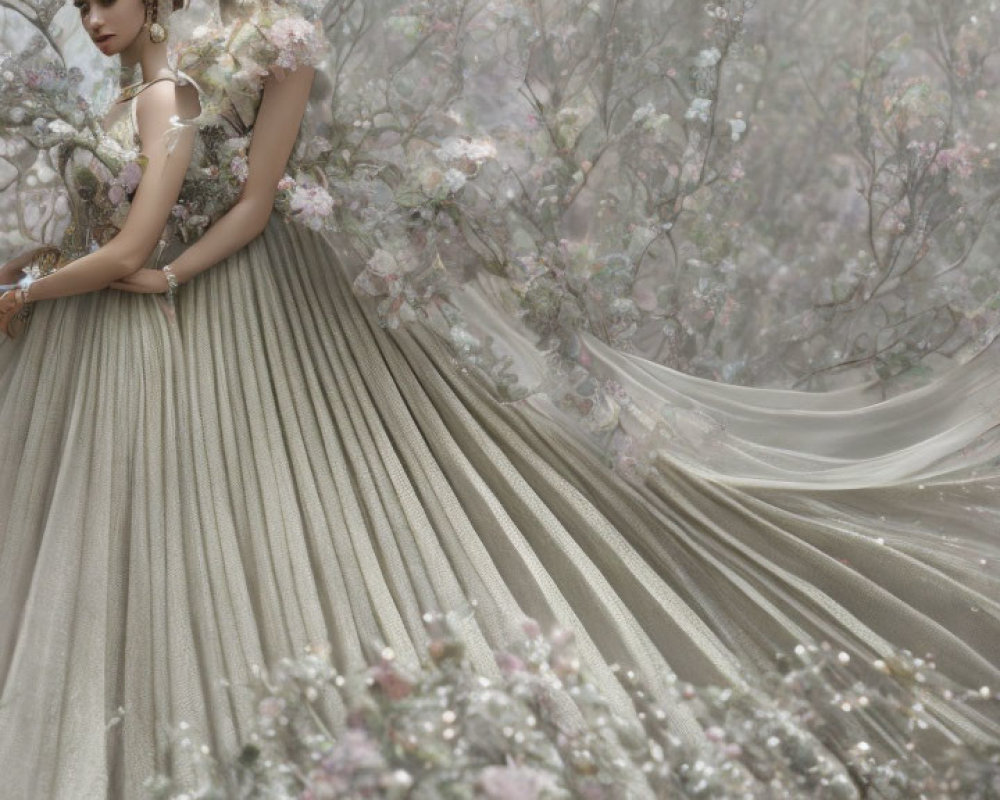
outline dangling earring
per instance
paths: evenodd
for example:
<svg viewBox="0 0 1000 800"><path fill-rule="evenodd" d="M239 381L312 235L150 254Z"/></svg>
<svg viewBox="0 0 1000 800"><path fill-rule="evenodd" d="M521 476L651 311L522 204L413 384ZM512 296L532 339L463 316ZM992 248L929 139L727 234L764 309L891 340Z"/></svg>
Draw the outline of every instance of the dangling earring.
<svg viewBox="0 0 1000 800"><path fill-rule="evenodd" d="M147 7L147 19L149 20L148 31L149 38L152 43L157 44L164 42L167 38L167 31L165 27L157 21L158 14L157 13L158 0L149 0Z"/></svg>

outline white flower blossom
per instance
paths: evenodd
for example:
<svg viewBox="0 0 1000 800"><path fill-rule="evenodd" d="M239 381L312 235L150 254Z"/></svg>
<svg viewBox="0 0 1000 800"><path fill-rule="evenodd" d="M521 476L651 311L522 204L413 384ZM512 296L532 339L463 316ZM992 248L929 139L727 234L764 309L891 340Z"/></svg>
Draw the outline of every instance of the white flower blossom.
<svg viewBox="0 0 1000 800"><path fill-rule="evenodd" d="M699 52L695 59L695 66L699 68L709 68L715 66L721 59L721 52L715 47L703 50Z"/></svg>
<svg viewBox="0 0 1000 800"><path fill-rule="evenodd" d="M368 270L380 277L385 277L396 274L400 271L396 259L391 253L384 249L378 249L372 254L367 263Z"/></svg>
<svg viewBox="0 0 1000 800"><path fill-rule="evenodd" d="M333 211L334 201L328 192L321 186L314 184L300 184L292 188L289 200L289 207L293 215L306 226L314 230L322 229L325 220Z"/></svg>
<svg viewBox="0 0 1000 800"><path fill-rule="evenodd" d="M632 116L632 121L637 123L649 118L655 111L655 106L651 103L646 103L635 110Z"/></svg>
<svg viewBox="0 0 1000 800"><path fill-rule="evenodd" d="M248 159L242 155L237 155L232 158L230 164L230 169L235 179L242 184L247 180L249 173Z"/></svg>
<svg viewBox="0 0 1000 800"><path fill-rule="evenodd" d="M449 192L458 192L465 184L467 179L465 174L459 170L451 168L444 174L444 183Z"/></svg>
<svg viewBox="0 0 1000 800"><path fill-rule="evenodd" d="M691 103L685 114L685 119L691 120L698 119L703 122L708 122L712 103L711 98L694 98Z"/></svg>
<svg viewBox="0 0 1000 800"><path fill-rule="evenodd" d="M325 46L325 41L314 25L300 17L291 16L277 19L266 32L267 38L278 51L275 64L283 69L293 70L304 64L312 64L318 62L322 56Z"/></svg>

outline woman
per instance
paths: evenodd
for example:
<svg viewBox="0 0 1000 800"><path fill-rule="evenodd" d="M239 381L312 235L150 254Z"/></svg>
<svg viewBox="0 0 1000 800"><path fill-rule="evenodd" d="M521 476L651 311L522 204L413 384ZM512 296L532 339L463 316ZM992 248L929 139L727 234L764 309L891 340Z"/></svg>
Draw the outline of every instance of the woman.
<svg viewBox="0 0 1000 800"><path fill-rule="evenodd" d="M471 660L485 672L496 670L491 650L515 636L525 615L573 628L585 666L619 709L631 706L610 664L629 664L666 700L677 735L697 744L705 735L688 708L670 700L664 676L749 687L795 644L828 639L864 664L898 646L937 653L942 670L970 686L997 684L1000 634L996 579L972 561L993 546L982 534L997 508L989 483L948 470L946 455L991 427L940 385L887 408L870 408L863 392L826 396L718 388L591 345L594 366L627 381L643 409L701 407L719 424L720 436L698 439L699 424L674 417L674 433L646 483L632 487L612 474L550 408L510 409L459 375L446 351L429 332L387 334L358 301L324 238L272 215L274 198L306 106L313 68L271 68L250 105L221 112L229 139L253 131L240 197L210 197L201 167L220 157L205 127L173 124L204 112L193 82L169 71L160 35L167 11L132 0L82 1L81 22L102 53L142 67L142 82L126 91L105 124L121 148L141 143L143 171L121 226L111 224L77 186L80 223L61 248L69 263L0 297L0 328L18 333L18 313L31 302L33 317L16 340L0 343L0 508L0 605L9 610L0 621L0 750L9 797L136 797L149 774L167 769L184 781L194 770L183 754L168 755L169 728L183 722L220 754L234 753L256 714L249 685L254 667L325 644L340 671L358 669L385 644L411 662L423 651L425 611L479 604L466 632ZM1000 722L991 708L959 703L933 708L938 731L974 742L997 741ZM907 513L947 514L974 505L984 517L959 516L952 550L940 548L939 529L910 524ZM797 454L784 449L790 431L847 424L864 446L820 437ZM185 250L176 239L188 208L207 212L213 224ZM902 732L859 714L867 737L891 753ZM919 461L927 431L955 432L967 410L970 428L942 438L936 457ZM982 363L964 376L976 401L992 390ZM874 493L864 480L877 461L894 486ZM335 726L343 723L343 710L333 699L325 710ZM24 260L5 265L3 283L13 283ZM951 398L956 425L933 412ZM107 187L123 184L124 169L103 178ZM916 480L937 481L932 499Z"/></svg>
<svg viewBox="0 0 1000 800"><path fill-rule="evenodd" d="M2 494L12 510L4 523L4 692L4 751L12 768L30 754L35 767L21 770L5 791L10 797L136 795L154 767L153 741L164 734L163 721L187 708L211 708L198 695L219 688L200 686L196 627L215 623L191 609L175 581L160 584L159 567L148 573L137 548L167 546L171 530L201 523L184 514L221 514L219 531L232 523L224 508L196 510L200 464L193 461L194 448L180 442L194 433L178 414L187 384L181 371L181 339L154 297L120 292L91 293L146 266L164 268L164 245L170 246L172 210L199 188L186 180L196 139L194 126L176 127L175 120L199 116L198 92L168 69L162 10L137 0L90 2L77 2L81 23L102 53L141 69L141 82L127 88L105 122L107 137L125 149L141 143L142 175L119 231L98 214L77 210L77 226L64 238L61 269L3 294L0 304L4 331L26 301L40 306L22 340L3 344L4 400L22 430L2 443L8 458ZM294 138L305 106L313 70L305 67L269 80L263 89L244 196L174 268L154 271L182 281L237 251L263 229ZM172 605L179 616L154 632L138 609L147 603ZM187 675L178 685L154 640L166 633L184 664L176 676ZM104 719L122 704L129 710L119 738L103 734ZM33 472L41 482L30 481L49 498L27 498L20 478ZM74 573L91 555L110 562L87 577ZM55 405L20 416L27 397L49 398ZM175 538L168 569L180 569L188 547ZM3 283L12 283L29 257L5 265ZM117 178L92 156L93 174L112 185ZM44 587L31 579L33 571L53 567ZM52 692L61 684L75 699L65 703ZM254 609L249 602L235 609L248 620ZM260 660L259 641L243 654ZM218 732L231 739L233 721L226 722ZM76 530L73 546L58 532ZM109 602L110 618L97 609ZM105 694L107 679L119 688ZM66 669L77 676L64 683ZM65 738L56 730L77 731Z"/></svg>

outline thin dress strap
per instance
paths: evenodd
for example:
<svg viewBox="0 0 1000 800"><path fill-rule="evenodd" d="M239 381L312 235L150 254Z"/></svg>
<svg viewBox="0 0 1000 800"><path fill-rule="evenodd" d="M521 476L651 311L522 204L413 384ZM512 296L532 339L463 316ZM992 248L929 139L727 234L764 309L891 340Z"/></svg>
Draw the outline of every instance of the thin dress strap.
<svg viewBox="0 0 1000 800"><path fill-rule="evenodd" d="M165 81L170 81L176 83L183 83L187 81L187 77L179 73L175 75L163 76L144 82L133 84L124 88L117 99L117 102L127 102L132 100L147 88L157 83Z"/></svg>
<svg viewBox="0 0 1000 800"><path fill-rule="evenodd" d="M146 89L159 82L170 81L178 85L194 84L188 76L178 71L174 75L155 78L147 82L133 85L124 89L117 102L129 102L129 114L134 134L138 137L138 123L136 115L136 105L133 101Z"/></svg>

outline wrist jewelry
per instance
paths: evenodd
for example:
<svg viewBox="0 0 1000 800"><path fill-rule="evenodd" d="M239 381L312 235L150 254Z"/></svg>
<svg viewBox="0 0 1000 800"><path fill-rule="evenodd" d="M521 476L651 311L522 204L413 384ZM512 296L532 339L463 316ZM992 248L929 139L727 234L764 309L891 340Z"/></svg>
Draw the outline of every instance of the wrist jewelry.
<svg viewBox="0 0 1000 800"><path fill-rule="evenodd" d="M177 294L179 283L177 278L170 264L162 266L161 270L166 277L168 288L166 295L168 301L172 302Z"/></svg>

